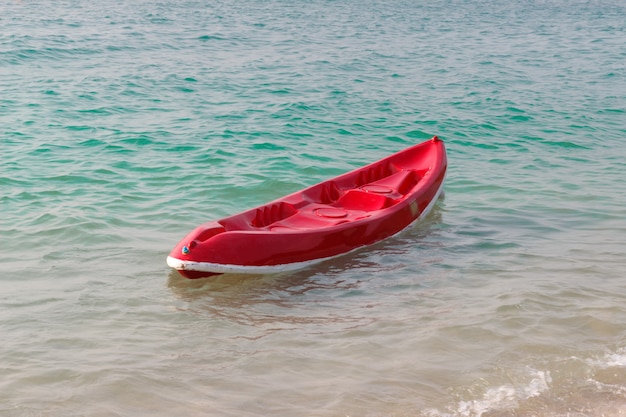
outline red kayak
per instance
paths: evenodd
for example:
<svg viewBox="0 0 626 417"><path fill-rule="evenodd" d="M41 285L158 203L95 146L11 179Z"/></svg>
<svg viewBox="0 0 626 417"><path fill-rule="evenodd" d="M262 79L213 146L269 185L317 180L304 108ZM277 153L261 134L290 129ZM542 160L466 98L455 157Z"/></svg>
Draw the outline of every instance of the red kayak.
<svg viewBox="0 0 626 417"><path fill-rule="evenodd" d="M169 254L166 263L187 278L197 278L224 273L241 273L264 274L295 270L346 253L363 246L372 244L396 234L426 215L431 209L441 193L447 167L447 158L444 143L434 136L431 140L413 146L383 159L260 206L219 220L206 223L191 231Z"/></svg>

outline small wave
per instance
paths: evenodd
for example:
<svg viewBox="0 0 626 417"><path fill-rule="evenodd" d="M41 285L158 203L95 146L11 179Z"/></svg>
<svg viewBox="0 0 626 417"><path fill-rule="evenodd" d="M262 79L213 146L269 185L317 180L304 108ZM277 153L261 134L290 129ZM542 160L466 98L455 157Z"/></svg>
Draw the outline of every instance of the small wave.
<svg viewBox="0 0 626 417"><path fill-rule="evenodd" d="M443 412L435 409L426 410L424 415L430 417L481 417L486 413L501 412L507 410L512 410L518 408L521 403L529 399L540 395L549 389L552 382L552 379L549 372L534 370L529 375L530 378L518 384L508 383L487 389L476 399L462 400L448 410Z"/></svg>
<svg viewBox="0 0 626 417"><path fill-rule="evenodd" d="M604 355L600 357L587 359L588 365L594 368L604 369L611 368L626 368L626 347L618 350L614 352L608 352Z"/></svg>
<svg viewBox="0 0 626 417"><path fill-rule="evenodd" d="M222 36L212 35L203 35L199 37L198 36L198 40L203 41L212 41L210 40L221 41L226 39L226 38Z"/></svg>
<svg viewBox="0 0 626 417"><path fill-rule="evenodd" d="M616 350L584 358L573 356L547 364L543 370L527 368L526 371L503 370L505 380L487 381L483 379L468 387L463 388L456 401L442 408L431 408L422 410L421 417L491 417L508 416L561 417L565 416L592 417L600 416L615 417L626 415L626 348L621 348Z"/></svg>

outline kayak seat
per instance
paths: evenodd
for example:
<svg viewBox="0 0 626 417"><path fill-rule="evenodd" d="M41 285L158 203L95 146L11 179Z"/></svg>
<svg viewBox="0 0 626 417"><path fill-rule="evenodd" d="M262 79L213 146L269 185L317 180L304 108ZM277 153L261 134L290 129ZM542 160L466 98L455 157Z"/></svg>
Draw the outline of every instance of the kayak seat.
<svg viewBox="0 0 626 417"><path fill-rule="evenodd" d="M373 193L354 189L346 192L333 206L342 208L348 210L373 211L382 209L391 206L393 203L393 199L381 194Z"/></svg>
<svg viewBox="0 0 626 417"><path fill-rule="evenodd" d="M276 223L272 225L272 229L277 226L280 227L295 229L312 229L331 226L347 221L345 219L327 218L315 214L314 210L312 211L307 210L306 212L302 212L297 215L295 215Z"/></svg>

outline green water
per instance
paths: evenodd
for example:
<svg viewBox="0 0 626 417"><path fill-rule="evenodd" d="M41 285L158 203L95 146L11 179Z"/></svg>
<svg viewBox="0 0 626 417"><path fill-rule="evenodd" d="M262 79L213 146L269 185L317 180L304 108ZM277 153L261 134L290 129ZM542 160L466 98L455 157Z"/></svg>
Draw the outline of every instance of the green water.
<svg viewBox="0 0 626 417"><path fill-rule="evenodd" d="M626 151L625 6L619 1L362 1L125 2L63 1L48 3L12 0L0 3L0 335L0 416L406 416L431 417L560 416L626 416ZM437 134L446 142L450 162L444 197L423 223L388 241L296 273L262 276L224 275L210 280L188 281L166 268L165 258L173 246L194 226L265 202L388 155Z"/></svg>

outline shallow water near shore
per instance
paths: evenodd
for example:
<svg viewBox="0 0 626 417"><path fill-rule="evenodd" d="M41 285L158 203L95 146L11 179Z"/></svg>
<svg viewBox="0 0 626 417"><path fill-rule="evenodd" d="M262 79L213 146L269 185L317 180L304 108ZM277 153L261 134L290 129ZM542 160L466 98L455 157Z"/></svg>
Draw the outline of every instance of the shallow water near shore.
<svg viewBox="0 0 626 417"><path fill-rule="evenodd" d="M414 416L419 417L626 416L626 151L625 6L617 0L582 2L485 1L385 2L170 2L99 3L67 0L45 5L30 1L5 1L0 6L0 328L0 416ZM164 260L172 247L194 226L268 201L391 154L435 135L445 140L450 160L444 195L423 222L388 240L300 271L273 275L225 275L189 281L167 268Z"/></svg>

